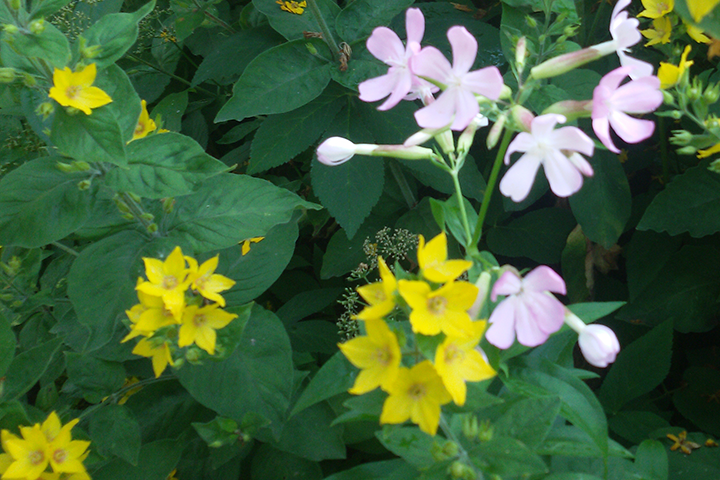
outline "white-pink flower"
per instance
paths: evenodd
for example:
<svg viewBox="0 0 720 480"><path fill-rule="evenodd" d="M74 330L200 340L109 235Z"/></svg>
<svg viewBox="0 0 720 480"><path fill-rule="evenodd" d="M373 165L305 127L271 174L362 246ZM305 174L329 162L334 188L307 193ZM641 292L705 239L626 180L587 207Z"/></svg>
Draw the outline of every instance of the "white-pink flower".
<svg viewBox="0 0 720 480"><path fill-rule="evenodd" d="M619 0L613 10L609 30L612 37L614 46L622 66L633 67L633 69L630 73L631 78L636 79L653 74L653 66L646 62L634 58L627 55L630 47L641 41L642 36L638 28L639 22L636 18L629 18L628 13L624 10L631 2L631 0Z"/></svg>
<svg viewBox="0 0 720 480"><path fill-rule="evenodd" d="M493 311L489 319L490 327L486 334L487 341L499 348L506 349L512 345L516 336L520 344L531 347L544 343L550 335L562 327L564 320L564 305L549 292L566 294L565 282L555 271L546 266L539 266L522 278L513 270L506 270L494 285L491 294L492 301L496 300L499 294L507 296Z"/></svg>
<svg viewBox="0 0 720 480"><path fill-rule="evenodd" d="M524 200L529 193L540 165L542 164L552 192L561 197L567 197L578 191L582 187L583 175L592 176L594 172L590 164L579 153L590 156L594 153L594 142L578 128L570 126L554 129L555 125L566 121L564 116L556 114L545 114L534 118L531 123L531 132L520 132L509 145L504 160L509 165L510 155L515 152L526 152L510 168L502 179L499 186L501 193L516 202Z"/></svg>
<svg viewBox="0 0 720 480"><path fill-rule="evenodd" d="M585 327L579 334L578 343L583 355L588 362L595 367L604 368L615 361L616 357L620 350L620 346L617 338L614 332L608 326L597 324L592 324Z"/></svg>
<svg viewBox="0 0 720 480"><path fill-rule="evenodd" d="M408 65L408 60L421 50L420 43L424 33L425 22L422 12L416 8L409 8L406 13L407 44L405 46L395 32L386 27L377 27L367 41L367 47L371 54L390 67L387 74L367 80L359 84L360 99L367 102L373 102L388 97L385 102L378 107L379 110L388 110L404 99L412 100L426 95L430 95L430 91L437 91L438 88L416 77L411 71Z"/></svg>
<svg viewBox="0 0 720 480"><path fill-rule="evenodd" d="M451 130L460 131L466 128L479 112L479 107L475 94L482 95L493 100L497 100L502 90L503 84L502 76L497 68L493 66L470 72L477 53L477 41L464 27L454 26L449 29L447 35L451 45L453 54L453 62L452 66L439 50L433 47L426 47L410 59L410 67L415 75L430 78L447 86L438 99L414 113L419 127L434 129L450 126Z"/></svg>
<svg viewBox="0 0 720 480"><path fill-rule="evenodd" d="M654 76L647 76L619 85L630 73L632 67L620 67L610 72L601 79L593 94L592 123L594 131L603 144L610 150L616 153L621 153L610 137L609 128L612 127L616 134L627 143L637 143L650 137L654 130L654 121L633 118L626 114L642 114L652 112L662 104L663 98L660 88L660 80Z"/></svg>

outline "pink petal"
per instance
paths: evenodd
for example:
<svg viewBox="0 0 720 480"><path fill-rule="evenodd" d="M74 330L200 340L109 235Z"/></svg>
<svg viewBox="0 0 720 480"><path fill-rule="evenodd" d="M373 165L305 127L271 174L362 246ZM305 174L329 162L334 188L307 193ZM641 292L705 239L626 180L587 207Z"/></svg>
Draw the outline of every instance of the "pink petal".
<svg viewBox="0 0 720 480"><path fill-rule="evenodd" d="M583 178L579 171L575 168L565 155L559 151L551 152L551 158L546 158L543 164L546 176L550 185L551 190L559 197L567 197L578 191L581 187L583 182Z"/></svg>
<svg viewBox="0 0 720 480"><path fill-rule="evenodd" d="M559 149L577 151L589 156L592 156L594 152L594 142L586 134L576 127L568 126L556 130L552 132L552 144L555 148Z"/></svg>
<svg viewBox="0 0 720 480"><path fill-rule="evenodd" d="M367 102L374 102L386 97L392 92L395 87L396 82L394 73L389 73L382 76L369 79L359 84L358 87L360 94L359 96L360 100Z"/></svg>
<svg viewBox="0 0 720 480"><path fill-rule="evenodd" d="M551 268L542 264L534 269L525 276L522 283L523 285L523 290L528 291L541 292L548 291L564 295L566 294L566 286L562 277Z"/></svg>
<svg viewBox="0 0 720 480"><path fill-rule="evenodd" d="M599 85L604 87L611 91L616 91L624 78L628 76L631 69L628 67L618 67L607 74L600 80Z"/></svg>
<svg viewBox="0 0 720 480"><path fill-rule="evenodd" d="M513 295L519 293L522 289L522 280L513 270L506 270L494 284L491 294L491 299L494 303L499 295Z"/></svg>
<svg viewBox="0 0 720 480"><path fill-rule="evenodd" d="M422 40L424 34L425 22L424 17L420 9L416 8L409 8L406 12L406 23L407 43L415 42L419 44Z"/></svg>
<svg viewBox="0 0 720 480"><path fill-rule="evenodd" d="M531 316L534 320L540 330L547 335L557 332L561 328L564 323L564 308L563 304L550 295L539 293L530 292L524 296L525 304L530 312Z"/></svg>
<svg viewBox="0 0 720 480"><path fill-rule="evenodd" d="M455 105L455 116L450 130L461 131L466 128L479 112L479 108L476 97L469 91L456 87L451 87L441 94L441 96L452 94Z"/></svg>
<svg viewBox="0 0 720 480"><path fill-rule="evenodd" d="M513 344L515 337L515 306L518 300L514 297L509 297L498 305L493 311L489 319L490 327L485 334L485 338L492 344L501 349L507 349Z"/></svg>
<svg viewBox="0 0 720 480"><path fill-rule="evenodd" d="M407 95L411 88L413 74L406 68L400 68L398 66L394 75L396 83L389 98L384 103L378 107L378 110L385 111L395 106Z"/></svg>
<svg viewBox="0 0 720 480"><path fill-rule="evenodd" d="M531 123L531 128L532 136L536 139L544 141L550 136L558 123L565 123L566 119L563 115L555 114L543 114L545 115L540 115L534 118Z"/></svg>
<svg viewBox="0 0 720 480"><path fill-rule="evenodd" d="M403 64L405 61L405 48L402 42L395 32L386 27L376 27L367 41L367 48L374 57L389 65Z"/></svg>
<svg viewBox="0 0 720 480"><path fill-rule="evenodd" d="M461 77L468 73L474 62L477 54L477 40L469 33L465 27L459 26L453 26L446 33L452 47L453 57L453 72L456 76Z"/></svg>
<svg viewBox="0 0 720 480"><path fill-rule="evenodd" d="M524 302L520 301L518 306L515 311L515 326L518 342L523 345L531 347L537 346L545 342L548 338L548 334L542 331L534 313L527 307L531 306Z"/></svg>
<svg viewBox="0 0 720 480"><path fill-rule="evenodd" d="M441 52L434 47L425 47L417 54L410 59L409 63L411 71L416 75L428 77L436 80L442 83L448 83L452 73L452 67L449 62Z"/></svg>
<svg viewBox="0 0 720 480"><path fill-rule="evenodd" d="M623 50L632 46L641 41L642 35L638 29L639 21L633 18L629 20L627 12L621 12L618 16L611 24L610 32L616 44L617 50ZM621 65L625 66L622 62Z"/></svg>
<svg viewBox="0 0 720 480"><path fill-rule="evenodd" d="M502 90L503 84L502 76L496 66L490 66L467 74L463 77L462 82L463 87L473 92L484 96L492 100L497 100Z"/></svg>
<svg viewBox="0 0 720 480"><path fill-rule="evenodd" d="M646 76L630 82L618 88L613 95L612 102L615 109L628 113L648 113L653 111L659 107L663 101L663 97L659 88L661 83L658 78L654 76Z"/></svg>
<svg viewBox="0 0 720 480"><path fill-rule="evenodd" d="M521 132L515 137L509 145L504 158L504 162L506 165L509 164L509 160L512 153L517 152L525 152L529 151L534 148L537 144L536 139L530 134L525 132Z"/></svg>
<svg viewBox="0 0 720 480"><path fill-rule="evenodd" d="M511 198L515 203L520 202L525 199L530 192L542 160L533 154L526 153L506 172L501 181L499 187L501 193L506 196Z"/></svg>
<svg viewBox="0 0 720 480"><path fill-rule="evenodd" d="M584 176L591 177L594 175L594 171L592 167L588 161L584 157L578 153L573 153L567 157L569 160Z"/></svg>
<svg viewBox="0 0 720 480"><path fill-rule="evenodd" d="M609 129L609 122L608 117L603 117L601 118L593 119L592 122L593 129L595 133L600 140L607 149L615 153L620 153L620 151L614 144L610 136Z"/></svg>
<svg viewBox="0 0 720 480"><path fill-rule="evenodd" d="M416 111L414 114L416 121L421 128L441 128L450 124L453 120L455 109L455 100L452 95L446 95L447 90L435 101L429 105Z"/></svg>
<svg viewBox="0 0 720 480"><path fill-rule="evenodd" d="M616 18L618 14L628 6L631 2L631 0L618 0L618 1L615 6L611 15L611 19L612 19Z"/></svg>
<svg viewBox="0 0 720 480"><path fill-rule="evenodd" d="M629 56L622 51L618 51L618 56L620 60L621 65L626 66L632 67L633 69L630 73L630 77L633 79L638 79L644 77L649 76L653 74L653 66L648 63L634 58Z"/></svg>
<svg viewBox="0 0 720 480"><path fill-rule="evenodd" d="M621 139L628 143L638 143L652 136L655 127L654 122L649 120L637 119L629 116L622 112L613 112L609 118L609 122L613 129Z"/></svg>

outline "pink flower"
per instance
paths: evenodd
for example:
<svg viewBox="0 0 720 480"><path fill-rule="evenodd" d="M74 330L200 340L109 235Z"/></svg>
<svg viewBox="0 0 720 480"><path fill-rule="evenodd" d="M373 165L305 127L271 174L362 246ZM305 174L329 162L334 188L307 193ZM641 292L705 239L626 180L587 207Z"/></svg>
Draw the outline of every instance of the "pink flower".
<svg viewBox="0 0 720 480"><path fill-rule="evenodd" d="M580 332L578 342L581 351L586 360L592 365L597 367L604 368L615 361L617 355L620 350L620 346L617 338L613 331L606 326L597 324L587 326Z"/></svg>
<svg viewBox="0 0 720 480"><path fill-rule="evenodd" d="M522 201L529 193L540 165L542 165L553 193L561 197L566 197L578 191L582 187L583 175L592 176L594 172L590 164L577 151L591 157L594 151L594 143L586 134L576 127L571 126L554 129L556 124L565 122L565 117L557 114L546 114L534 118L531 123L531 132L520 132L510 144L504 158L505 164L509 164L510 155L515 152L526 152L506 173L499 185L501 193L516 202Z"/></svg>
<svg viewBox="0 0 720 480"><path fill-rule="evenodd" d="M631 78L636 79L653 74L653 66L646 62L634 58L627 55L629 48L641 41L642 35L638 29L639 21L635 18L629 18L628 13L624 10L631 2L631 0L619 0L613 10L609 30L612 37L614 46L622 66L633 67L630 73Z"/></svg>
<svg viewBox="0 0 720 480"><path fill-rule="evenodd" d="M489 319L491 325L486 334L487 341L499 348L506 349L512 345L516 335L519 343L523 345L533 347L544 343L550 335L562 327L564 320L564 305L547 291L565 295L566 289L564 281L557 273L547 266L539 266L522 278L513 270L505 271L492 288L491 298L494 302L499 294L508 296L494 309Z"/></svg>
<svg viewBox="0 0 720 480"><path fill-rule="evenodd" d="M408 66L409 59L421 50L420 43L423 37L425 24L422 12L416 8L409 8L406 13L407 43L405 47L395 32L386 27L377 27L367 41L367 47L371 54L389 66L388 74L367 80L359 84L360 99L367 102L373 102L388 97L386 101L377 108L381 110L387 110L395 106L404 98L410 100L431 95L430 91L437 91L438 88L418 78L413 74Z"/></svg>
<svg viewBox="0 0 720 480"><path fill-rule="evenodd" d="M652 112L663 103L663 97L660 89L660 80L654 76L646 76L620 86L621 81L631 72L631 67L620 67L610 72L602 78L598 86L594 89L592 109L593 128L597 136L608 149L616 153L621 152L613 143L609 133L610 125L620 138L628 143L637 143L650 137L654 130L654 122L630 117L626 113L640 114Z"/></svg>
<svg viewBox="0 0 720 480"><path fill-rule="evenodd" d="M498 99L503 86L502 76L497 68L493 66L470 72L477 53L477 41L464 27L454 26L448 30L447 35L453 50L453 62L452 66L440 51L433 47L425 47L416 55L410 59L410 67L415 75L427 77L447 86L436 101L414 113L419 127L435 129L450 126L451 130L459 131L465 129L480 111L475 93L494 100Z"/></svg>

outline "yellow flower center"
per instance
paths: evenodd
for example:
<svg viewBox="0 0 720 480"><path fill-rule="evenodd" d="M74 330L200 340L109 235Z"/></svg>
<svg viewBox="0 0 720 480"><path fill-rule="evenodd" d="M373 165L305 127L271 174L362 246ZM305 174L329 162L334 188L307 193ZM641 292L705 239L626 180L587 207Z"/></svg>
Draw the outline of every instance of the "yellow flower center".
<svg viewBox="0 0 720 480"><path fill-rule="evenodd" d="M375 293L375 300L378 302L384 302L387 298L387 297L384 291L380 290L376 290Z"/></svg>
<svg viewBox="0 0 720 480"><path fill-rule="evenodd" d="M177 287L179 283L177 278L174 276L165 276L163 279L163 285L162 283L163 288L168 290L172 290Z"/></svg>
<svg viewBox="0 0 720 480"><path fill-rule="evenodd" d="M376 349L375 356L378 363L385 366L389 365L393 357L391 352L389 346L383 346L383 347Z"/></svg>
<svg viewBox="0 0 720 480"><path fill-rule="evenodd" d="M64 449L58 449L53 452L53 458L54 462L59 464L65 462L67 458L67 451Z"/></svg>
<svg viewBox="0 0 720 480"><path fill-rule="evenodd" d="M78 95L82 88L80 86L74 85L76 86L69 86L66 90L66 96L71 99L76 99L74 98Z"/></svg>
<svg viewBox="0 0 720 480"><path fill-rule="evenodd" d="M31 452L28 457L29 462L34 465L38 465L42 463L43 463L44 459L45 459L43 450L37 450L32 452Z"/></svg>
<svg viewBox="0 0 720 480"><path fill-rule="evenodd" d="M445 349L444 358L446 364L461 363L465 356L464 352L460 349L458 349L453 343Z"/></svg>
<svg viewBox="0 0 720 480"><path fill-rule="evenodd" d="M443 315L445 311L447 303L447 299L443 297L439 296L435 296L428 299L427 304L427 308L429 312L435 315Z"/></svg>
<svg viewBox="0 0 720 480"><path fill-rule="evenodd" d="M413 384L408 390L408 394L413 400L418 401L422 399L426 395L426 390L425 385L421 384Z"/></svg>
<svg viewBox="0 0 720 480"><path fill-rule="evenodd" d="M144 132L146 127L145 126L144 122L140 121L138 121L138 123L134 132L135 135L140 135Z"/></svg>
<svg viewBox="0 0 720 480"><path fill-rule="evenodd" d="M195 326L199 328L200 327L204 326L207 322L206 316L202 315L197 315L193 318L193 322Z"/></svg>

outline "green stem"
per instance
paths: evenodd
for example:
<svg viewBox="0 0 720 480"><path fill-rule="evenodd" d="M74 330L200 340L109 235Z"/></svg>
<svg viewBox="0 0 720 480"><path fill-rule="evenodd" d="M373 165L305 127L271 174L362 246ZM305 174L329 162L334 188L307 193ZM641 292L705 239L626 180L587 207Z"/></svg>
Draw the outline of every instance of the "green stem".
<svg viewBox="0 0 720 480"><path fill-rule="evenodd" d="M62 244L61 243L56 241L57 242L51 242L51 244L68 253L74 256L79 256L79 253L75 250Z"/></svg>
<svg viewBox="0 0 720 480"><path fill-rule="evenodd" d="M216 94L210 91L199 86L193 86L191 82L185 79L165 70L160 67L149 62L141 58L136 55L131 53L125 54L130 58L149 67L174 79L199 91L201 91L213 97L217 96Z"/></svg>
<svg viewBox="0 0 720 480"><path fill-rule="evenodd" d="M331 50L334 58L339 59L340 49L338 45L335 41L319 9L315 0L307 0L308 7L317 21L323 35L323 39Z"/></svg>
<svg viewBox="0 0 720 480"><path fill-rule="evenodd" d="M480 211L475 228L471 243L471 248L477 249L477 245L481 238L484 222L499 173L508 146L513 133L511 129L506 129L496 156L483 198Z"/></svg>
<svg viewBox="0 0 720 480"><path fill-rule="evenodd" d="M390 170L399 187L404 198L409 208L413 208L417 205L417 201L405 177L396 160L390 160L389 165Z"/></svg>
<svg viewBox="0 0 720 480"><path fill-rule="evenodd" d="M472 234L470 228L464 203L464 199L459 181L459 168L453 168L451 172L451 176L453 180L455 191L458 198L458 206L461 214L461 218L465 232L465 242L461 242L467 245L471 245L470 239L472 238Z"/></svg>
<svg viewBox="0 0 720 480"><path fill-rule="evenodd" d="M662 117L658 117L658 129L660 132L660 143L662 166L663 184L666 185L669 181L669 160L667 150L667 139L665 135L664 118Z"/></svg>
<svg viewBox="0 0 720 480"><path fill-rule="evenodd" d="M441 413L439 425L447 439L455 443L458 448L458 457L464 464L472 468L476 476L477 480L483 480L484 478L482 471L477 470L470 458L469 454L465 449L457 436L452 431L443 414Z"/></svg>
<svg viewBox="0 0 720 480"><path fill-rule="evenodd" d="M109 395L102 402L91 407L82 412L77 418L82 419L86 417L101 407L110 403L114 403L127 392L134 389L141 388L148 385L164 381L176 379L175 375L167 375L159 377L146 379L139 381L131 385L126 386L120 389L119 391Z"/></svg>

